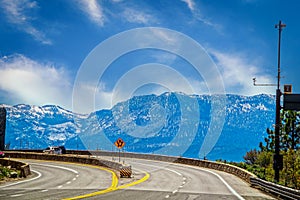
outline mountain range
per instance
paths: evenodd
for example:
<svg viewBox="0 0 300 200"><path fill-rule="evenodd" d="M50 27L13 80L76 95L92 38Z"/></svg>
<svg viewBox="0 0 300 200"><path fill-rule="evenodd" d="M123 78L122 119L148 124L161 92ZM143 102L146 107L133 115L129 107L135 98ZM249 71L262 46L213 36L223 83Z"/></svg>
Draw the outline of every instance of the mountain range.
<svg viewBox="0 0 300 200"><path fill-rule="evenodd" d="M42 149L52 145L65 145L66 149L110 150L117 151L114 143L119 137L126 143L122 151L160 154L198 158L206 158L212 160L220 159L234 161L241 161L246 152L258 146L259 142L263 141L266 136L266 128L271 128L275 118L275 96L263 94L252 96L245 96L228 94L223 96L217 95L190 95L169 92L158 95L135 96L128 100L114 105L112 109L100 110L87 114L77 114L55 105L38 106L21 104L13 106L3 105L7 111L6 133L5 140L9 145L11 149Z"/></svg>

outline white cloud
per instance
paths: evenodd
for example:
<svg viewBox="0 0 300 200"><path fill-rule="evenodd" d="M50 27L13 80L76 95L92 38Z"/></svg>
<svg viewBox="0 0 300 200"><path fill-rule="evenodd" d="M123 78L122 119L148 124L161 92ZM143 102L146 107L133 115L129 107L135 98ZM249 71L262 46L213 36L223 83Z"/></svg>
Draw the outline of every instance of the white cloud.
<svg viewBox="0 0 300 200"><path fill-rule="evenodd" d="M256 77L259 82L264 83L273 83L274 79L271 76L264 74L262 70L254 63L249 61L246 56L240 54L236 54L224 53L214 50L210 50L209 52L216 60L222 76L225 86L226 93L231 93L247 95L253 95L263 93L272 94L276 90L272 87L261 87L253 86L253 78Z"/></svg>
<svg viewBox="0 0 300 200"><path fill-rule="evenodd" d="M51 104L60 105L69 109L71 104L71 96L72 88L68 76L66 72L62 67L58 68L52 64L48 64L40 63L36 61L30 59L22 55L12 55L14 56L4 57L0 59L0 72L1 76L0 83L0 90L8 94L8 96L6 96L4 101L11 101L9 102L4 102L8 104L13 104L24 103L38 105Z"/></svg>
<svg viewBox="0 0 300 200"><path fill-rule="evenodd" d="M25 32L30 35L36 40L43 43L44 44L52 44L51 40L48 39L43 32L39 30L35 27L32 25L32 21L34 21L34 19L31 15L33 11L33 10L38 8L37 4L35 1L25 0L3 0L0 5L3 8L7 18L9 22L17 26L17 28Z"/></svg>
<svg viewBox="0 0 300 200"><path fill-rule="evenodd" d="M208 26L210 26L214 28L219 31L221 29L221 25L216 23L212 22L212 20L206 17L204 17L203 12L200 12L200 10L197 6L194 0L180 0L184 2L185 2L187 6L193 15L195 19L199 21Z"/></svg>
<svg viewBox="0 0 300 200"><path fill-rule="evenodd" d="M102 27L104 24L105 18L102 7L101 6L96 0L78 0L80 8L90 19L92 21L98 25Z"/></svg>
<svg viewBox="0 0 300 200"><path fill-rule="evenodd" d="M100 86L98 86L98 87L95 94L95 106L96 110L101 109L111 109L113 106L112 95L113 97L113 92L106 91L105 89Z"/></svg>
<svg viewBox="0 0 300 200"><path fill-rule="evenodd" d="M117 18L119 19L117 20L123 20L130 23L143 24L147 25L150 23L156 23L157 19L151 14L149 14L150 12L145 11L145 8L141 9L142 8L137 8L130 6L128 6L126 1L120 0L111 0L111 3L121 12L113 12L106 7L105 7L104 3L100 5L99 1L95 0L77 0L77 6L88 16L91 21L95 23L101 27L103 27L110 17Z"/></svg>
<svg viewBox="0 0 300 200"><path fill-rule="evenodd" d="M194 0L181 0L186 3L189 9L193 12L195 9L195 4Z"/></svg>
<svg viewBox="0 0 300 200"><path fill-rule="evenodd" d="M112 108L113 104L112 103L112 98L113 92L109 91L106 90L105 85L104 83L99 83L101 84L95 87L95 84L91 82L86 82L81 84L76 87L76 91L73 91L73 103L72 108L74 112L81 113L87 113L85 114L92 112L96 110L104 109L108 109ZM92 96L95 99L91 99Z"/></svg>
<svg viewBox="0 0 300 200"><path fill-rule="evenodd" d="M135 10L131 8L126 8L123 13L123 16L128 22L142 24L147 24L152 21L153 21L154 17L150 15L140 11Z"/></svg>
<svg viewBox="0 0 300 200"><path fill-rule="evenodd" d="M167 63L169 65L174 64L172 63L176 60L177 56L175 54L160 52L159 54L155 54L151 56L156 59L156 62L161 63Z"/></svg>

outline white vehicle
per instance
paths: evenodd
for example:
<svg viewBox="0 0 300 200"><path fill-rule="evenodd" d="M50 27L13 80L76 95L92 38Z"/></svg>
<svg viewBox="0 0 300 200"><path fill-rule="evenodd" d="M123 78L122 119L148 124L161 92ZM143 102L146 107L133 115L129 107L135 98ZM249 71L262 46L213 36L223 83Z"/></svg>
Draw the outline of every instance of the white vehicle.
<svg viewBox="0 0 300 200"><path fill-rule="evenodd" d="M55 154L62 154L62 149L58 147L57 147L52 146L48 147L43 151L44 153Z"/></svg>

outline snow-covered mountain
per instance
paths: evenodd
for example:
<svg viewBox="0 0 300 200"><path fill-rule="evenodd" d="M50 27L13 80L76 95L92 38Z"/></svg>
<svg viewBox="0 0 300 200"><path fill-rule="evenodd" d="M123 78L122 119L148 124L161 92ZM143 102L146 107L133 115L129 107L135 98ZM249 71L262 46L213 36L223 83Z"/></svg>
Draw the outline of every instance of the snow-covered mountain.
<svg viewBox="0 0 300 200"><path fill-rule="evenodd" d="M241 160L246 151L257 147L259 142L266 136L266 127L272 127L274 120L275 100L274 96L264 94L253 96L226 95L226 101L220 109L213 104L218 101L218 96L202 95L186 95L178 93L165 93L160 95L149 95L133 97L127 101L118 103L110 110L100 110L87 115L76 114L57 106L49 105L41 107L37 106L21 105L12 106L4 105L7 111L6 143L10 143L10 149L27 148L45 148L50 145L64 145L70 149L97 149L110 150L115 149L113 144L118 138L122 138L125 142L124 150L131 152L156 153L190 157L197 158L205 156L209 159L215 160L220 158L237 161Z"/></svg>

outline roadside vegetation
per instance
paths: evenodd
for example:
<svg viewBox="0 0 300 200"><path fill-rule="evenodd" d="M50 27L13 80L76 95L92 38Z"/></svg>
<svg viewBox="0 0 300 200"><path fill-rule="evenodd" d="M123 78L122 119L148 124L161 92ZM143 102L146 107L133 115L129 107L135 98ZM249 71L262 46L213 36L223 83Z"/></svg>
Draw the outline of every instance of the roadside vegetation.
<svg viewBox="0 0 300 200"><path fill-rule="evenodd" d="M281 117L282 121L280 133L280 154L283 155L283 168L280 173L280 179L279 184L296 189L300 189L300 112L289 111L285 111L281 113ZM246 153L244 157L245 162L237 163L231 163L247 170L253 173L262 179L273 182L274 178L273 161L273 157L275 149L275 135L274 130L267 129L268 136L259 145L259 150L254 149Z"/></svg>
<svg viewBox="0 0 300 200"><path fill-rule="evenodd" d="M16 178L20 177L20 171L13 169L9 168L11 167L4 166L0 166L0 181L5 181L9 179Z"/></svg>

